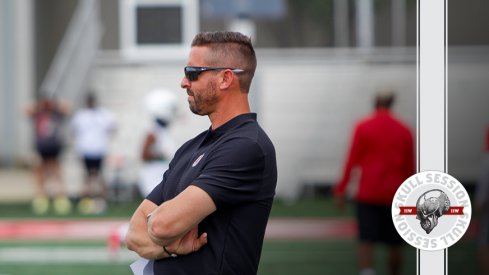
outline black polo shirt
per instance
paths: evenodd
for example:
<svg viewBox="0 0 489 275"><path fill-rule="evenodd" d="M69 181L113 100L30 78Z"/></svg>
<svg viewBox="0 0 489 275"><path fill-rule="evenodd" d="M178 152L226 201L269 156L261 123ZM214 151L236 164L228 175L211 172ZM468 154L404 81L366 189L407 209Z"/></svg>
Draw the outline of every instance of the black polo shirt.
<svg viewBox="0 0 489 275"><path fill-rule="evenodd" d="M277 180L276 158L273 144L256 121L256 114L250 113L237 116L217 129L205 131L183 145L176 153L160 184L146 198L158 205L173 198L191 184L195 185L207 192L213 200L217 208L215 212L204 219L199 225L199 233L208 232L208 243L197 252L184 256L156 261L154 265L155 274L256 274L260 257L265 230L272 204Z"/></svg>

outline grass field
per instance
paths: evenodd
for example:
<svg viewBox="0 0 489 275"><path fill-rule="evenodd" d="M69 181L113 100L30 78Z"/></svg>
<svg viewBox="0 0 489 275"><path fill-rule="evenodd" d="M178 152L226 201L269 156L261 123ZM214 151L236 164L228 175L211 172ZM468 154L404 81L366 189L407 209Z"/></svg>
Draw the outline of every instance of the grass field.
<svg viewBox="0 0 489 275"><path fill-rule="evenodd" d="M258 274L263 275L320 275L357 274L355 259L355 241L265 241ZM88 263L65 262L49 263L30 263L28 259L24 262L4 262L0 260L0 274L23 275L55 275L68 274L72 275L101 274L131 274L128 266L130 261L111 260L106 262ZM450 274L477 274L476 258L473 242L457 244L449 250L449 268ZM405 261L403 275L416 274L416 252L414 248L406 247L404 251ZM377 247L376 252L376 264L378 275L387 274L385 270L385 251L384 247ZM104 249L104 243L79 244L73 243L48 244L59 248L74 249L81 247L92 247L96 249ZM0 245L0 247L17 247L38 248L46 244L11 243Z"/></svg>
<svg viewBox="0 0 489 275"><path fill-rule="evenodd" d="M351 241L266 241L264 245L261 263L259 269L259 274L265 275L282 274L286 275L291 274L356 274L354 247L355 243ZM90 262L58 261L47 263L40 263L36 261L29 263L28 258L21 262L0 262L0 274L29 274L44 275L69 274L73 275L92 274L131 274L128 267L130 261L115 259L105 262ZM10 243L1 244L3 248L27 248L32 251L48 246L51 250L65 249L67 254L83 248L91 248L95 251L104 248L104 243L79 243L75 242L41 243ZM415 260L414 250L406 249L407 259L406 266L412 268L407 268L403 274L414 274ZM376 253L379 260L378 269L380 274L385 274L384 267L384 248L379 248Z"/></svg>
<svg viewBox="0 0 489 275"><path fill-rule="evenodd" d="M344 211L339 211L335 208L331 199L327 198L317 199L311 198L297 201L298 202L289 202L277 200L274 203L271 213L271 217L350 217L354 214L350 204ZM80 214L74 210L69 216L59 216L49 212L45 215L41 216L37 216L32 213L30 209L30 205L25 203L7 204L0 204L0 219L5 218L53 218L57 219L70 218L92 218L96 217L105 218L125 218L129 219L131 215L140 203L139 199L138 201L125 203L110 203L105 214L94 216L89 216Z"/></svg>
<svg viewBox="0 0 489 275"><path fill-rule="evenodd" d="M107 257L106 243L102 241L0 241L0 275L56 275L66 274L73 275L132 274L128 266L133 259L127 250L123 249L125 257ZM259 275L320 275L342 275L357 274L355 240L343 240L287 241L265 240L259 270ZM278 201L273 206L271 217L352 217L351 207L340 213L333 207L330 198L302 200L294 204ZM449 249L449 268L450 274L478 274L475 239L461 241ZM15 205L0 205L0 219L4 218L13 219L35 218L30 211L29 206L24 204ZM108 211L101 218L129 218L133 210L137 207L138 203L128 203L124 204L111 204ZM406 246L404 251L405 261L403 275L416 274L416 249ZM386 274L386 249L380 245L376 250L375 258L378 275ZM44 261L40 259L49 255L58 255L59 260ZM68 218L77 218L86 217L75 213ZM41 218L61 218L50 214ZM15 252L24 255L14 259ZM70 253L76 256L71 261L69 255Z"/></svg>

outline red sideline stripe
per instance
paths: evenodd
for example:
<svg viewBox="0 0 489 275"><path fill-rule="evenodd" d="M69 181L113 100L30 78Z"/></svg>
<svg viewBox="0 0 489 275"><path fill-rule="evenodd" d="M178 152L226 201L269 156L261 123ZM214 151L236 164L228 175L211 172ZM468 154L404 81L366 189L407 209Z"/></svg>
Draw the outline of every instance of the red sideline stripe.
<svg viewBox="0 0 489 275"><path fill-rule="evenodd" d="M78 220L0 220L0 240L106 240L112 232L128 222L128 220L118 220L96 219L91 220L82 219ZM288 239L303 240L326 239L352 239L356 234L356 226L353 219L307 219L271 219L266 229L265 238L275 240Z"/></svg>
<svg viewBox="0 0 489 275"><path fill-rule="evenodd" d="M3 240L107 240L111 233L127 223L129 220L92 219L94 220L81 219L79 220L0 220L0 241ZM312 218L298 219L275 218L269 220L265 235L265 239L270 240L306 240L351 239L355 238L357 232L355 219L316 219ZM478 221L474 220L470 224L464 238L475 238L478 234Z"/></svg>
<svg viewBox="0 0 489 275"><path fill-rule="evenodd" d="M124 220L4 220L0 222L0 240L95 240L106 239L109 235L111 231L128 222Z"/></svg>

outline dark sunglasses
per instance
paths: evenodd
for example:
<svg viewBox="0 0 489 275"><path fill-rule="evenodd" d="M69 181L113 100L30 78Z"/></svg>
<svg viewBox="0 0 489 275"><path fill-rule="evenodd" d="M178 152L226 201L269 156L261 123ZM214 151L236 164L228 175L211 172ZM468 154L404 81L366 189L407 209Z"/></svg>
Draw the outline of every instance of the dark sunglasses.
<svg viewBox="0 0 489 275"><path fill-rule="evenodd" d="M240 69L226 68L220 68L202 67L192 66L188 66L184 68L185 77L190 81L195 81L197 80L200 73L207 71L215 71L226 70L228 69L235 73L240 73L244 71L245 70Z"/></svg>

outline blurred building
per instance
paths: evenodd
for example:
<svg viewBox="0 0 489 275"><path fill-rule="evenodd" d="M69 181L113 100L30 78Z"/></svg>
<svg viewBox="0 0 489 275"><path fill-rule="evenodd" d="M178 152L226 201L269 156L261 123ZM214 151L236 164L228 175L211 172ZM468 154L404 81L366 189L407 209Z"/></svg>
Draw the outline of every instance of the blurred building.
<svg viewBox="0 0 489 275"><path fill-rule="evenodd" d="M141 136L147 119L142 102L144 95L157 87L174 91L179 98L182 111L187 109L186 99L179 86L191 39L197 31L233 29L252 35L256 45L259 64L251 94L253 111L259 112L259 120L275 142L278 157L279 175L278 196L294 198L308 185L327 186L338 179L353 122L371 110L371 98L377 89L389 86L400 93L394 110L415 129L416 125L416 0L265 0L102 0L2 0L0 4L0 130L0 163L4 166L11 166L28 161L32 153L31 138L28 121L22 117L22 107L41 93L47 93L70 102L76 109L88 88L98 91L101 104L115 111L122 123L111 152L126 159L127 180L136 180ZM489 6L486 0L469 0L475 4L452 0L448 4L448 75L449 111L448 115L449 173L463 181L470 182L476 179L479 158L482 154L484 128L489 122L488 96L486 90L489 68L489 37L482 26L488 25L489 19L482 14ZM183 111L172 129L177 141L182 142L208 127L208 120ZM77 164L69 151L65 157L68 168Z"/></svg>

